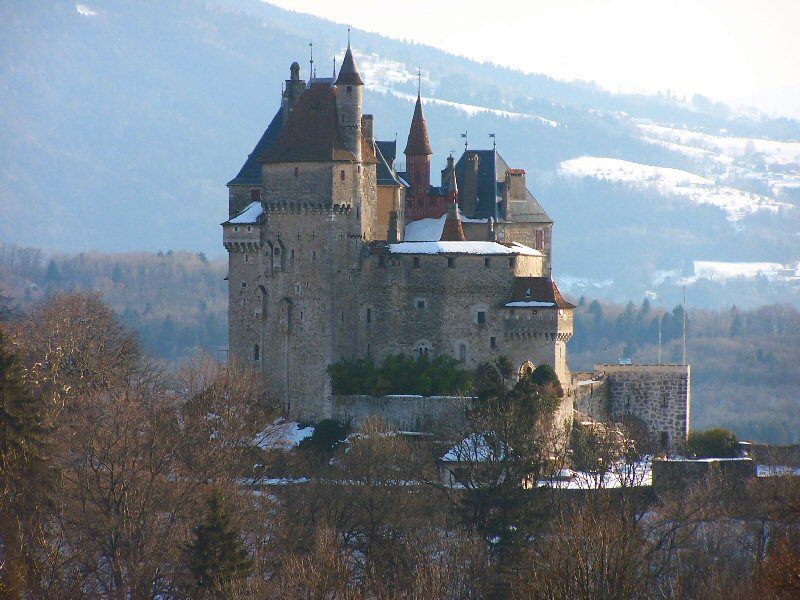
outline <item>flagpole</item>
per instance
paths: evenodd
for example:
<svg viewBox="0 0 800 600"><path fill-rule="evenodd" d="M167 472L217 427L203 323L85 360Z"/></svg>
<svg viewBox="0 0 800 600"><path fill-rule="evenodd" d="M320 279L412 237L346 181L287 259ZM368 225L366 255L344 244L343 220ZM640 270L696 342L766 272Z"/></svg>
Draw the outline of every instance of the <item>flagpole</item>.
<svg viewBox="0 0 800 600"><path fill-rule="evenodd" d="M663 282L660 287L659 298L659 307L658 330L658 364L661 365L662 363L662 331L663 311L662 307L663 301Z"/></svg>
<svg viewBox="0 0 800 600"><path fill-rule="evenodd" d="M686 286L684 283L683 288L683 342L683 365L686 366Z"/></svg>

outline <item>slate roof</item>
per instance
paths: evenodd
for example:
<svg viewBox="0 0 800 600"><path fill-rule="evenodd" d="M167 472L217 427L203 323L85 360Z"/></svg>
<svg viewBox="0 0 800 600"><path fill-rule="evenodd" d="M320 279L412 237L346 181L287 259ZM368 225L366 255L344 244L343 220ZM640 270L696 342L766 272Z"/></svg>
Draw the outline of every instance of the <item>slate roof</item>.
<svg viewBox="0 0 800 600"><path fill-rule="evenodd" d="M498 195L496 171L496 161L497 153L493 150L466 150L456 163L456 174L459 190L464 191L464 179L467 155L477 155L479 159L477 189L478 201L475 214L466 216L472 218L498 218ZM463 211L463 201L461 207Z"/></svg>
<svg viewBox="0 0 800 600"><path fill-rule="evenodd" d="M283 121L282 108L278 110L238 173L235 178L229 181L227 185L259 185L261 182L261 158L268 148L272 146L277 138L283 127Z"/></svg>
<svg viewBox="0 0 800 600"><path fill-rule="evenodd" d="M535 302L552 303L555 307L563 309L574 309L576 306L568 302L564 299L557 287L556 283L548 277L517 277L514 281L512 292L511 302L523 302L530 301Z"/></svg>
<svg viewBox="0 0 800 600"><path fill-rule="evenodd" d="M313 83L301 95L286 125L278 136L276 142L262 155L262 162L268 163L285 162L325 162L329 161L356 162L355 156L345 146L339 134L335 101L335 88L325 83ZM362 137L362 162L376 162L372 145Z"/></svg>
<svg viewBox="0 0 800 600"><path fill-rule="evenodd" d="M378 185L396 185L408 187L408 184L399 177L394 170L393 165L396 153L396 141L375 141L375 153L377 162L376 177Z"/></svg>
<svg viewBox="0 0 800 600"><path fill-rule="evenodd" d="M507 215L501 214L499 205L503 198L503 189L505 182L505 174L510 166L496 150L466 150L456 164L456 175L459 189L463 190L464 175L467 155L472 154L479 156L478 171L478 182L477 186L478 198L477 208L475 215L465 215L472 218L506 218ZM526 197L524 201L512 201L512 210L511 221L515 222L552 223L552 221L533 195L526 189ZM525 173L520 169L509 169L514 173Z"/></svg>
<svg viewBox="0 0 800 600"><path fill-rule="evenodd" d="M403 154L416 156L423 155L432 155L432 150L430 145L427 131L427 127L422 108L421 98L418 94L410 129L407 144Z"/></svg>
<svg viewBox="0 0 800 600"><path fill-rule="evenodd" d="M353 57L349 44L335 84L338 85L365 85L356 66Z"/></svg>

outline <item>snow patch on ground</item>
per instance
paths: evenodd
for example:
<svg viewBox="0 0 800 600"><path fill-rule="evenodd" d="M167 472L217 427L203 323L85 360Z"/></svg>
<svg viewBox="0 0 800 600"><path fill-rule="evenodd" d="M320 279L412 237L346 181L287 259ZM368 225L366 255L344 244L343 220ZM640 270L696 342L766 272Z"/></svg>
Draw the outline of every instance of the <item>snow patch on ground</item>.
<svg viewBox="0 0 800 600"><path fill-rule="evenodd" d="M299 423L292 421L284 421L281 417L264 431L255 436L254 442L263 450L270 450L277 449L287 451L297 446L305 439L314 434L314 428L310 426L306 427L302 427Z"/></svg>
<svg viewBox="0 0 800 600"><path fill-rule="evenodd" d="M505 118L536 121L544 125L555 128L559 126L559 122L536 115L510 111L494 108L451 101L433 97L422 96L423 104L444 106L458 110L471 117L483 113L491 114ZM415 102L417 97L414 95L392 89L388 86L380 84L373 84L368 82L366 88L372 91L385 94L389 94L402 99Z"/></svg>
<svg viewBox="0 0 800 600"><path fill-rule="evenodd" d="M753 279L760 276L766 277L770 281L782 280L786 281L800 278L800 263L787 265L773 262L734 262L712 261L693 261L694 269L693 275L676 281L680 285L690 285L701 279L723 283L730 280L743 279ZM668 272L667 276L677 274L674 272Z"/></svg>
<svg viewBox="0 0 800 600"><path fill-rule="evenodd" d="M800 476L800 467L794 467L783 465L766 465L758 464L756 467L756 473L757 477L791 476Z"/></svg>
<svg viewBox="0 0 800 600"><path fill-rule="evenodd" d="M735 157L743 159L760 153L769 165L800 165L800 142L796 141L789 142L740 137L716 135L652 124L639 123L638 126L648 140L665 142L684 147L684 152L690 152L689 148L705 150L719 156L721 160L730 160Z"/></svg>
<svg viewBox="0 0 800 600"><path fill-rule="evenodd" d="M86 5L84 4L76 4L75 7L77 12L81 15L87 17L96 16L98 13Z"/></svg>
<svg viewBox="0 0 800 600"><path fill-rule="evenodd" d="M650 457L645 457L641 461L627 464L623 463L615 464L605 473L595 473L579 471L568 469L561 469L555 478L547 480L541 480L537 482L537 487L552 487L558 489L607 489L627 487L652 486L652 461Z"/></svg>
<svg viewBox="0 0 800 600"><path fill-rule="evenodd" d="M644 186L657 189L660 193L684 198L696 204L708 204L716 206L726 212L729 221L735 222L747 215L760 211L777 212L782 209L791 210L792 206L758 194L745 192L734 188L718 185L705 177L677 169L649 165L613 158L585 156L561 162L560 171L566 175L580 177L593 177L598 179Z"/></svg>
<svg viewBox="0 0 800 600"><path fill-rule="evenodd" d="M558 286L563 292L578 294L588 290L594 290L611 287L613 284L613 279L606 279L602 280L575 276L566 275L558 277Z"/></svg>

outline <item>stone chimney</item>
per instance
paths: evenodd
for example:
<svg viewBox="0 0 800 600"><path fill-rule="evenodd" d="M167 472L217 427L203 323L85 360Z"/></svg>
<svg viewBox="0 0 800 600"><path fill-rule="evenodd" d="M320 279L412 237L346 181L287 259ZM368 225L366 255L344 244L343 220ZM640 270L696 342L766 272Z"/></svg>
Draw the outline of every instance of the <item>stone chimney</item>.
<svg viewBox="0 0 800 600"><path fill-rule="evenodd" d="M477 180L479 161L478 155L474 153L466 153L465 159L464 180L461 189L461 204L463 212L467 217L474 217L478 207Z"/></svg>
<svg viewBox="0 0 800 600"><path fill-rule="evenodd" d="M391 243L396 243L400 242L400 232L398 212L394 210L390 212L389 224L387 234L387 241Z"/></svg>
<svg viewBox="0 0 800 600"><path fill-rule="evenodd" d="M526 197L526 172L522 169L507 169L505 176L505 216L506 220L512 220L512 201L524 201Z"/></svg>
<svg viewBox="0 0 800 600"><path fill-rule="evenodd" d="M362 133L365 139L370 143L374 143L374 119L373 115L369 114L363 114L362 117Z"/></svg>
<svg viewBox="0 0 800 600"><path fill-rule="evenodd" d="M487 241L497 242L497 238L494 219L493 217L489 217L488 221L487 232Z"/></svg>

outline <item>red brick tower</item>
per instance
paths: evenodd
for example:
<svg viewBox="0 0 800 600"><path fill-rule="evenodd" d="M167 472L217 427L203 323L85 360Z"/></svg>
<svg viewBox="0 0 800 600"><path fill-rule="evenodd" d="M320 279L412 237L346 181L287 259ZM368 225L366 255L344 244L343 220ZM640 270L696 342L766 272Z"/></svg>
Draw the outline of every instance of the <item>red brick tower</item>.
<svg viewBox="0 0 800 600"><path fill-rule="evenodd" d="M430 181L430 157L432 152L428 136L426 123L422 108L421 97L418 95L404 154L406 155L406 169L412 194L415 199L415 204L421 206L425 201L429 193Z"/></svg>

